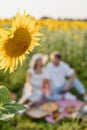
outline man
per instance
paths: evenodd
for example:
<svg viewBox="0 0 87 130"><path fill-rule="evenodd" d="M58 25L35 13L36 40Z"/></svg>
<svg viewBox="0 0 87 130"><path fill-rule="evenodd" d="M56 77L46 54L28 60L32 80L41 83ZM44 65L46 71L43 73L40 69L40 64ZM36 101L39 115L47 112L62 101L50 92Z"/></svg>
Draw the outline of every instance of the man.
<svg viewBox="0 0 87 130"><path fill-rule="evenodd" d="M50 93L46 95L47 99L51 100L55 100L61 98L61 96L59 94L64 91L69 91L73 86L78 92L78 93L82 95L85 102L86 100L87 102L87 96L85 88L78 78L77 79L76 74L74 70L74 68L73 70L70 66L69 68L69 65L62 61L62 57L60 53L56 52L53 52L50 57L51 58L51 62L49 63L48 64L46 68L46 72L45 77L50 83L51 93ZM66 78L67 77L70 79L66 80Z"/></svg>

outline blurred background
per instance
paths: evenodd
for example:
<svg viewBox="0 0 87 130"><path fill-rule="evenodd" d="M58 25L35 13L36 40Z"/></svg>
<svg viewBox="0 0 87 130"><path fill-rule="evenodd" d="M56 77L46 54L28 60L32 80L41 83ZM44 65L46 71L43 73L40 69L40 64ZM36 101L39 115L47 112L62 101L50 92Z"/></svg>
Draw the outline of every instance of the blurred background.
<svg viewBox="0 0 87 130"><path fill-rule="evenodd" d="M21 0L2 0L4 1L0 1L0 28L3 28L10 27L11 22L15 17L15 15L19 10L22 14L24 10L32 16L32 18L36 20L36 24L40 24L42 28L40 31L45 34L41 41L40 40L41 47L36 47L33 52L28 55L27 55L26 59L23 63L22 67L18 67L18 68L14 73L10 75L8 72L4 73L3 71L0 71L0 84L5 86L9 88L10 91L15 92L17 96L17 101L21 95L22 89L25 81L26 71L28 69L29 61L34 53L40 52L41 53L47 54L49 55L52 51L56 50L60 51L63 57L63 60L68 63L76 70L78 76L84 84L86 87L87 85L87 0L30 0L25 0L27 1ZM0 121L0 130L29 130L48 130L46 129L53 130L65 130L61 125L62 123L62 126L65 125L63 122L53 125L47 123L43 120L34 120L22 115L22 116L17 115L11 122L9 122L4 124ZM68 120L64 122L67 124L66 128L69 128L69 125L72 125L72 128L68 130L73 130L73 125L72 120ZM81 130L84 125L84 121L79 129L78 124L77 122L76 126L76 130ZM58 129L58 124L60 127L60 129Z"/></svg>

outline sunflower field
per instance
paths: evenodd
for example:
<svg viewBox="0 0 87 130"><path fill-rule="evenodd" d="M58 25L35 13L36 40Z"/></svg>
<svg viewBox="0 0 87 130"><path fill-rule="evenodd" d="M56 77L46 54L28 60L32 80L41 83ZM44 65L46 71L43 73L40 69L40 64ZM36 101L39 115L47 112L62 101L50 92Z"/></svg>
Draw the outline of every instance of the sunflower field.
<svg viewBox="0 0 87 130"><path fill-rule="evenodd" d="M87 87L87 21L85 20L56 20L49 18L44 18L37 20L34 18L31 19L36 22L36 26L40 25L41 26L40 33L43 34L44 34L41 40L40 41L40 46L38 47L36 46L33 51L34 52L30 52L30 54L27 54L26 58L23 62L23 65L21 66L18 65L18 68L11 74L9 74L8 67L6 73L3 72L3 70L0 70L0 82L2 86L3 84L9 88L9 90L14 92L17 96L17 100L20 98L23 86L25 81L26 71L28 69L29 65L29 61L34 53L42 53L50 55L51 52L55 50L61 52L62 56L64 61L70 64L70 66L74 68L78 76L86 87ZM21 115L17 115L16 117L9 122L7 122L6 121L5 126L3 122L0 122L0 130L10 130L67 130L65 129L74 130L72 129L79 130L87 130L87 119L85 118L84 120L80 121L74 121L70 119L64 120L61 122L54 125L49 124L44 121L43 119L39 120L35 120L28 117L24 115L20 116ZM12 22L16 18L13 18L9 19L0 19L0 29L4 28L8 30L11 28ZM79 123L81 124L79 127ZM2 69L4 68L3 66Z"/></svg>

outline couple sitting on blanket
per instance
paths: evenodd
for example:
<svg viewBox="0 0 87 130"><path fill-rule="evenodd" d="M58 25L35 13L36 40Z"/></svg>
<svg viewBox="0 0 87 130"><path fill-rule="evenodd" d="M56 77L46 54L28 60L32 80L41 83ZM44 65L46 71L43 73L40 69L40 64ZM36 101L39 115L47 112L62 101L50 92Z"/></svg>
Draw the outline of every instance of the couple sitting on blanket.
<svg viewBox="0 0 87 130"><path fill-rule="evenodd" d="M78 92L78 93L82 95L84 101L87 101L87 95L85 87L83 85L80 80L76 77L76 73L75 73L74 69L72 69L69 65L62 61L62 57L60 53L56 52L53 52L50 57L51 62L47 64L45 68L44 65L46 62L48 58L47 55L37 54L34 55L31 60L29 64L29 69L28 69L26 77L26 81L25 85L23 89L23 95L21 99L20 98L19 103L24 104L26 104L28 102L37 103L35 102L39 102L42 100L43 94L45 97L45 99L52 101L61 100L65 98L66 99L77 99L75 98L77 97L70 93L70 90L73 86ZM66 80L66 77L68 77L68 80Z"/></svg>

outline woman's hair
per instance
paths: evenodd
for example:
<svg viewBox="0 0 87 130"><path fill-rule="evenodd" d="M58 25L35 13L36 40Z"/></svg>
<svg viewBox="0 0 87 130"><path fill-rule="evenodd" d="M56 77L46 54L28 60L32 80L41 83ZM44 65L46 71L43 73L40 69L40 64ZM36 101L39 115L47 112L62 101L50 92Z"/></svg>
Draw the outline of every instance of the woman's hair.
<svg viewBox="0 0 87 130"><path fill-rule="evenodd" d="M35 62L33 69L35 70L37 68L39 59L38 58ZM42 66L43 66L43 65L42 64Z"/></svg>

